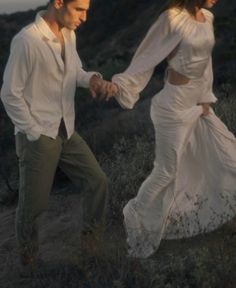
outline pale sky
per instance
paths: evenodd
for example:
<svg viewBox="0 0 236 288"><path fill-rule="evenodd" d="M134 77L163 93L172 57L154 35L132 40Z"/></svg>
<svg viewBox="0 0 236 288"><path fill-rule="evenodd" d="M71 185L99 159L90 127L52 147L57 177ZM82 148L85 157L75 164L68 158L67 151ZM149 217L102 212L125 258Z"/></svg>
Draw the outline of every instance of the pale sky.
<svg viewBox="0 0 236 288"><path fill-rule="evenodd" d="M47 0L0 0L0 14L7 13L12 13L18 11L23 11L36 8L36 7L44 5L49 1Z"/></svg>

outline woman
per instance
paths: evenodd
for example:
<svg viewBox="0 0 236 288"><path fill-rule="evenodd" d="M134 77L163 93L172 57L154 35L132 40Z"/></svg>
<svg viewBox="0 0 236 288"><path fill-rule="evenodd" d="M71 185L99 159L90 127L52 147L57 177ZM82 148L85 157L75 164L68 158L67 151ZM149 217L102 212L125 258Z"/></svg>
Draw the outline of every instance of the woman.
<svg viewBox="0 0 236 288"><path fill-rule="evenodd" d="M214 43L213 24L213 14L204 8L210 8L215 4L215 0L171 0L169 6L159 17L151 28L135 54L130 65L126 71L113 77L113 82L120 88L116 98L123 107L131 109L139 98L139 94L144 88L150 79L155 68L163 59L167 58L168 65L165 84L163 89L153 97L151 107L151 118L154 125L156 137L156 153L153 170L141 186L136 197L130 200L123 210L126 229L128 237L129 251L130 256L146 258L151 255L158 247L162 238L183 238L210 231L232 218L235 214L236 194L236 139L216 116L209 104L217 101L212 91L213 80L211 54Z"/></svg>

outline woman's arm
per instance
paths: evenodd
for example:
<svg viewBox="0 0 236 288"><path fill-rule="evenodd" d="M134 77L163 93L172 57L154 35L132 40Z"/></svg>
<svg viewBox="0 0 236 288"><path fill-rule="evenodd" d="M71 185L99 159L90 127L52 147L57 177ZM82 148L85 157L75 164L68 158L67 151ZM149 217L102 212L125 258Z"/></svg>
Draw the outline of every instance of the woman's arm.
<svg viewBox="0 0 236 288"><path fill-rule="evenodd" d="M118 95L115 95L116 99L123 108L132 109L134 105L139 99L139 93L145 88L151 77L156 66L168 56L176 47L180 42L182 38L182 34L179 28L184 22L183 15L179 10L173 9L174 10L169 10L162 13L150 29L138 48L127 70L122 73L113 76L112 81L120 87Z"/></svg>

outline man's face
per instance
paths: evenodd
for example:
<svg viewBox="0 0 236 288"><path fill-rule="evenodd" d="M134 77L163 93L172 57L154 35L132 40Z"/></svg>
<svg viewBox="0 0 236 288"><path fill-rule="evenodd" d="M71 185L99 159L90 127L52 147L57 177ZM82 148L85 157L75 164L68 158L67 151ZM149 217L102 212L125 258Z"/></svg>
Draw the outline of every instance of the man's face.
<svg viewBox="0 0 236 288"><path fill-rule="evenodd" d="M211 8L216 4L217 0L206 0L205 3L204 7L205 6L207 8Z"/></svg>
<svg viewBox="0 0 236 288"><path fill-rule="evenodd" d="M86 21L87 17L87 12L89 8L90 4L90 0L75 0L70 2L66 4L64 4L62 0L61 1L61 5L59 9L57 10L58 12L57 19L61 26L67 28L71 30L74 30L79 27L82 23Z"/></svg>

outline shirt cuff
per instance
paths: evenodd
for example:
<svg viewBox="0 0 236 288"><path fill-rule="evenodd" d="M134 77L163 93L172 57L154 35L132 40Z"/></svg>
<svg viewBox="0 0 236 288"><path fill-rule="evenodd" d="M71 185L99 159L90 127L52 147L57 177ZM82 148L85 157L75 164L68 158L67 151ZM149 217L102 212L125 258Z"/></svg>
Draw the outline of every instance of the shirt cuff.
<svg viewBox="0 0 236 288"><path fill-rule="evenodd" d="M25 131L27 139L30 141L35 141L39 139L41 135L41 131L36 127L34 127L29 130Z"/></svg>
<svg viewBox="0 0 236 288"><path fill-rule="evenodd" d="M93 77L91 76L95 76L94 75L101 79L103 79L103 78L102 74L101 74L97 72L87 72L92 74L89 76L88 85L89 88L91 78Z"/></svg>
<svg viewBox="0 0 236 288"><path fill-rule="evenodd" d="M95 75L100 78L103 79L103 77L100 73L96 72L87 72L85 76L83 76L83 80L82 78L83 83L79 82L78 85L79 86L85 88L89 88L90 84L90 81L93 75Z"/></svg>

